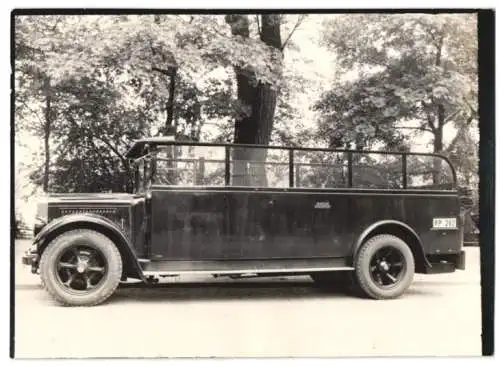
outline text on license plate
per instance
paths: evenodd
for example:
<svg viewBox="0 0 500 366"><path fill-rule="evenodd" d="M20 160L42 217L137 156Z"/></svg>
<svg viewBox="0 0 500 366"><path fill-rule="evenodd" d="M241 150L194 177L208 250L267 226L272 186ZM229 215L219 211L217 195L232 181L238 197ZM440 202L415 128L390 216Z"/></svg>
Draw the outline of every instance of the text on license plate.
<svg viewBox="0 0 500 366"><path fill-rule="evenodd" d="M434 218L433 221L433 228L438 229L455 229L457 226L457 219L455 218Z"/></svg>

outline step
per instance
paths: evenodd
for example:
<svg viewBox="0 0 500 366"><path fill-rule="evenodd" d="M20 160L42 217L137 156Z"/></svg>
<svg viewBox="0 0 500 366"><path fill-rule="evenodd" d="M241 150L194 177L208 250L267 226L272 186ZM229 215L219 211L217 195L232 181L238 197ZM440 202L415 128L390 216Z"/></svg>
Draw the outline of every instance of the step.
<svg viewBox="0 0 500 366"><path fill-rule="evenodd" d="M346 265L344 258L314 258L312 259L293 259L271 260L230 260L196 261L173 260L165 261L153 261L143 264L143 274L146 276L169 275L196 274L240 274L249 273L253 274L274 273L293 273L331 271L342 271L353 270L354 268Z"/></svg>

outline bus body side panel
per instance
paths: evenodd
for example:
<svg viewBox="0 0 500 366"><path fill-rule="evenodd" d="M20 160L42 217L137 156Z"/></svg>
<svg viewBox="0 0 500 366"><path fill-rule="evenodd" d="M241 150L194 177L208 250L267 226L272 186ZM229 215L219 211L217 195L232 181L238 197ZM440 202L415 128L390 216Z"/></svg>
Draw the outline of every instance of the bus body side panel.
<svg viewBox="0 0 500 366"><path fill-rule="evenodd" d="M181 191L157 188L151 191L151 233L150 259L155 260L200 260L208 258L214 258L215 253L224 253L227 249L227 238L224 234L227 226L225 192Z"/></svg>
<svg viewBox="0 0 500 366"><path fill-rule="evenodd" d="M342 257L345 251L342 236L348 233L345 218L336 213L347 210L349 203L347 197L317 197L308 193L272 192L233 192L228 195L230 226L229 234L233 245L237 252L234 257L271 259L286 258L337 257Z"/></svg>
<svg viewBox="0 0 500 366"><path fill-rule="evenodd" d="M438 193L413 195L407 196L404 201L406 223L414 229L420 237L422 243L426 254L435 254L458 253L462 248L462 232L460 228L462 224L460 218L460 204L458 196L454 194ZM433 227L433 220L438 218L456 218L456 228L445 229L441 228L437 229Z"/></svg>
<svg viewBox="0 0 500 366"><path fill-rule="evenodd" d="M169 259L184 260L309 258L316 257L344 257L352 254L353 246L363 231L375 222L385 220L397 220L405 223L414 229L421 238L426 253L444 253L460 250L459 230L432 230L433 217L458 217L459 211L458 201L455 195L434 193L424 194L412 194L401 192L372 192L300 190L216 190L167 190L158 189L152 191L152 259L163 260Z"/></svg>
<svg viewBox="0 0 500 366"><path fill-rule="evenodd" d="M461 249L462 243L460 235L459 220L460 208L458 199L455 194L435 192L413 194L399 191L391 193L372 193L352 194L349 214L349 221L358 223L351 226L354 234L353 241L357 240L363 231L378 221L389 220L399 221L407 225L415 231L420 238L425 254L446 253L457 252ZM457 228L433 230L433 218L457 218Z"/></svg>

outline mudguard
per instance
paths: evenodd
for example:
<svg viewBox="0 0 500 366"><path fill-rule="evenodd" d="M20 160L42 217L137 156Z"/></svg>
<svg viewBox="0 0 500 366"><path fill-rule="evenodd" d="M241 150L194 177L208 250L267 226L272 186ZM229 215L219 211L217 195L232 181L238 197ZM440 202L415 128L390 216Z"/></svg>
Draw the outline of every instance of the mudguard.
<svg viewBox="0 0 500 366"><path fill-rule="evenodd" d="M34 239L33 243L37 248L38 255L41 255L43 251L50 241L58 235L66 231L79 228L84 228L93 229L111 237L113 241L122 255L125 264L128 264L129 269L136 273L141 280L145 280L140 264L133 248L132 244L124 234L122 230L114 222L107 218L93 213L80 213L76 214L71 214L59 217L46 224L40 231Z"/></svg>
<svg viewBox="0 0 500 366"><path fill-rule="evenodd" d="M424 249L421 241L418 235L411 227L404 223L400 221L394 220L382 220L372 224L363 231L356 242L353 251L354 255L357 254L361 246L369 235L375 230L381 227L386 225L397 226L401 229L405 231L412 236L417 244L416 249L420 255L426 268L431 268L432 266L426 257Z"/></svg>

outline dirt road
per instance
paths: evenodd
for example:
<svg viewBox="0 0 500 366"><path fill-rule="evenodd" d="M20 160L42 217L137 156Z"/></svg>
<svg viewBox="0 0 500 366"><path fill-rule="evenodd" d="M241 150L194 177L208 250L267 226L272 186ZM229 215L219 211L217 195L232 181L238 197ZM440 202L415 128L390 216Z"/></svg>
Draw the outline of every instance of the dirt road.
<svg viewBox="0 0 500 366"><path fill-rule="evenodd" d="M191 284L168 284L155 289L122 287L103 305L91 308L63 308L55 304L39 286L39 280L20 264L20 256L27 243L19 241L16 245L16 277L15 352L16 358L78 357L239 357L306 357L440 355L448 356L481 355L480 273L478 248L467 248L467 270L450 274L427 276L417 275L415 283L405 297L391 301L371 301L323 291L313 286L307 277L293 279L232 281Z"/></svg>

